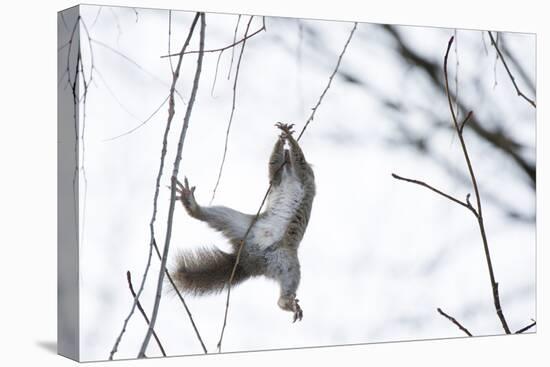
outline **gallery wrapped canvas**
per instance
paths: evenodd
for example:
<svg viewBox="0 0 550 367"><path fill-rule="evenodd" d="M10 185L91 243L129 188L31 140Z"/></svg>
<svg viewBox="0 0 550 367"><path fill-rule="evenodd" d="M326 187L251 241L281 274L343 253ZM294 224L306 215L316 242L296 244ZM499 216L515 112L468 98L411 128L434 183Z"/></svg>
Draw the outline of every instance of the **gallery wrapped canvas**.
<svg viewBox="0 0 550 367"><path fill-rule="evenodd" d="M88 361L282 349L536 332L535 247L536 127L536 34L441 28L158 9L81 5L58 12L58 352L72 359Z"/></svg>

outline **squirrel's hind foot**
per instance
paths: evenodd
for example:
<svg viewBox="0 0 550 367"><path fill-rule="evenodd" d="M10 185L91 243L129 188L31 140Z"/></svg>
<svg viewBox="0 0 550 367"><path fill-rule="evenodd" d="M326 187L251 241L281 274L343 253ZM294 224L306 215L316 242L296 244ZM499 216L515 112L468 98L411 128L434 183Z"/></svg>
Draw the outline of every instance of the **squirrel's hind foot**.
<svg viewBox="0 0 550 367"><path fill-rule="evenodd" d="M280 297L278 303L279 307L284 310L293 312L294 313L292 322L294 323L297 321L301 321L303 317L303 311L299 304L299 300L293 297Z"/></svg>

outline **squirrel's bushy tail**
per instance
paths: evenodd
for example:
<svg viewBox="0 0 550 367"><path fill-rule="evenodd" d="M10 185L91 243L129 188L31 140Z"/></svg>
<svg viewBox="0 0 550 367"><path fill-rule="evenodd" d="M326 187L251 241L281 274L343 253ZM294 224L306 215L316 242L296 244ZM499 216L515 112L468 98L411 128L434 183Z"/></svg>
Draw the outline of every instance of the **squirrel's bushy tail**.
<svg viewBox="0 0 550 367"><path fill-rule="evenodd" d="M218 293L224 289L227 285L236 260L236 254L226 253L216 248L208 249L203 248L192 252L183 252L177 255L176 269L172 275L178 287L182 292L196 295L200 295L212 293ZM250 276L238 264L232 282L232 286L236 285Z"/></svg>

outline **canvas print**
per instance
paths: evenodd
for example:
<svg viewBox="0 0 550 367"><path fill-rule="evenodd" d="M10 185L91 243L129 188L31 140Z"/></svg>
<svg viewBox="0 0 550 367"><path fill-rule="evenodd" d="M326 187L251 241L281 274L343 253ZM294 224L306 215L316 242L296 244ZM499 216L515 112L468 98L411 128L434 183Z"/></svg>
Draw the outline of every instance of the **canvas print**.
<svg viewBox="0 0 550 367"><path fill-rule="evenodd" d="M496 335L536 333L536 35L499 30L478 30L200 12L179 10L81 5L58 12L58 353L80 361L111 360Z"/></svg>

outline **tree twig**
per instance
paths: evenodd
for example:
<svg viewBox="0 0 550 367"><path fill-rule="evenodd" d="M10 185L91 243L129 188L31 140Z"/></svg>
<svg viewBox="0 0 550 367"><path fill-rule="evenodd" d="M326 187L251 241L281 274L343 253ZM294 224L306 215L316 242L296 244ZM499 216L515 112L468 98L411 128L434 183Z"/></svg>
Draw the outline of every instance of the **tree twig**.
<svg viewBox="0 0 550 367"><path fill-rule="evenodd" d="M488 243L482 212L481 199L476 179L471 162L461 130L454 111L450 94L449 89L448 75L447 68L448 54L454 38L451 37L448 44L444 59L444 64L445 88L452 118L462 149L471 179L477 204L477 217L479 228L483 243L484 250L488 268L492 289L494 303L496 312L507 335L511 333L503 313L502 311L498 289L498 284L495 279Z"/></svg>
<svg viewBox="0 0 550 367"><path fill-rule="evenodd" d="M514 334L520 334L530 329L536 325L537 324L535 320L531 319L532 323L516 331Z"/></svg>
<svg viewBox="0 0 550 367"><path fill-rule="evenodd" d="M132 284L131 275L130 271L127 271L126 276L127 274L127 280L129 289L135 300L136 298L136 294ZM150 323L150 321L141 304L138 299L137 305L138 309L142 315L148 326ZM155 339L163 356L166 356L166 353L155 331L153 331L153 336Z"/></svg>
<svg viewBox="0 0 550 367"><path fill-rule="evenodd" d="M195 323L191 312L186 302L169 272L166 266L164 270L167 278L176 294L184 307L193 328L198 339L205 354L209 353L208 352L203 341L201 336ZM156 240L154 240L153 245L156 253L159 260L162 261L162 255L161 255L157 245Z"/></svg>
<svg viewBox="0 0 550 367"><path fill-rule="evenodd" d="M527 97L519 88L516 82L514 77L511 72L497 44L494 39L492 34L491 31L486 31L489 35L491 41L491 45L493 46L498 54L501 61L506 71L514 86L518 96L522 97L525 100L535 108L536 108L536 104L535 101Z"/></svg>
<svg viewBox="0 0 550 367"><path fill-rule="evenodd" d="M453 323L461 330L465 333L470 337L474 336L462 325L453 317L447 314L439 308L437 308L437 310L441 315L445 317Z"/></svg>
<svg viewBox="0 0 550 367"><path fill-rule="evenodd" d="M236 258L228 283L228 288L226 300L224 316L222 328L220 333L220 337L217 344L217 349L219 353L221 351L224 333L227 323L227 319L230 301L231 287L240 258L241 253L245 243L245 241L252 228L256 222L262 210L272 187L272 182L270 182L257 212L240 242L239 248L237 252ZM319 100L313 109L312 114L304 126L297 141L299 141L313 117L317 108L319 107L326 93L330 87L331 82L339 67L342 58L357 26L357 23L355 23L348 39L345 44L344 48L338 59L337 65L329 78L327 85L323 91ZM287 162L284 162L278 170L281 170Z"/></svg>
<svg viewBox="0 0 550 367"><path fill-rule="evenodd" d="M320 96L318 101L316 105L314 106L310 115L300 133L297 139L298 141L305 131L308 125L314 120L315 114L323 99L331 85L332 81L334 77L338 71L341 61L354 34L356 30L357 26L357 22L355 22L342 51L339 56L337 62L336 66L333 71L329 78L329 80L325 88Z"/></svg>
<svg viewBox="0 0 550 367"><path fill-rule="evenodd" d="M124 322L121 330L109 355L109 360L112 360L118 349L118 347L126 330L127 325L134 312L141 294L143 290L150 266L155 241L154 224L156 219L158 198L159 194L160 182L162 176L168 141L168 135L174 114L174 95L176 82L179 75L179 69L181 65L181 57L173 77L172 84L170 90L170 101L167 122L163 138L163 145L161 153L160 164L156 179L155 193L153 200L153 213L149 224L150 232L149 251L145 268L141 283L129 313ZM197 13L190 28L186 41L182 47L183 51L188 45L192 34L199 17L199 13Z"/></svg>
<svg viewBox="0 0 550 367"><path fill-rule="evenodd" d="M175 208L176 187L177 177L182 156L183 145L198 89L202 67L204 45L205 27L205 13L200 13L200 33L199 50L196 69L191 93L185 114L177 148L177 152L173 167L171 179L171 192L164 249L158 279L154 306L151 317L151 321L137 358L143 358L147 347L151 337L158 313L162 293L162 289L166 267L171 237L174 210ZM182 50L174 76L174 81L179 73L179 69L184 52L184 50ZM174 111L173 97L171 100L171 110ZM192 32L190 32L188 38L189 40Z"/></svg>
<svg viewBox="0 0 550 367"><path fill-rule="evenodd" d="M235 52L235 47L232 48L231 57L230 66L227 77L228 81L230 78L233 65L234 56ZM233 43L235 43L236 42L237 34L241 18L241 14L239 14L237 20L236 26L235 27L233 39Z"/></svg>
<svg viewBox="0 0 550 367"><path fill-rule="evenodd" d="M416 184L427 188L448 199L468 209L474 213L477 218L477 213L469 201L469 194L466 203L450 195L445 193L422 181L403 177L396 174L392 173L392 177L398 180L406 181L407 182Z"/></svg>
<svg viewBox="0 0 550 367"><path fill-rule="evenodd" d="M146 119L141 122L136 126L125 132L120 134L103 140L104 142L109 141L115 140L122 137L130 134L142 127L146 124L156 115L169 99L170 98L169 94L163 101Z"/></svg>
<svg viewBox="0 0 550 367"><path fill-rule="evenodd" d="M243 54L246 43L247 36L253 17L252 15L248 22L246 27L244 40L242 43L242 45L237 63L235 76L233 85L232 106L229 120L226 132L223 155L220 166L216 183L213 190L211 199L210 204L212 203L215 197L216 192L220 182L226 158L229 139L229 135L234 115L236 103L236 92L239 73Z"/></svg>
<svg viewBox="0 0 550 367"><path fill-rule="evenodd" d="M249 35L245 35L243 38L238 41L226 46L220 48L214 49L204 50L203 53L210 53L221 52L228 49L236 46L241 43L246 42L248 39L253 37L257 34L265 30L266 30L265 23L265 17L263 17L262 23L262 27L257 30ZM170 54L161 56L161 58L180 56L180 52L176 54ZM201 51L193 50L191 51L184 51L183 54L189 54L198 53Z"/></svg>

